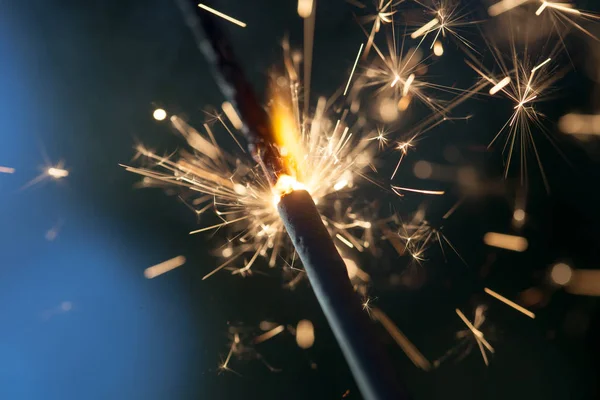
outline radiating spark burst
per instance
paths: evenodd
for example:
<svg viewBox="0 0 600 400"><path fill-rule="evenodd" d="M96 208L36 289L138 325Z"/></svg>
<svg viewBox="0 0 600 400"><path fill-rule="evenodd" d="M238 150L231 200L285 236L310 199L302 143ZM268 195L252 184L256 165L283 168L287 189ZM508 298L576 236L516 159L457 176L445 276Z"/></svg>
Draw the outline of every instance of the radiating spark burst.
<svg viewBox="0 0 600 400"><path fill-rule="evenodd" d="M260 169L248 155L241 154L237 156L225 151L217 142L213 131L220 127L227 130L231 136L235 137L222 118L215 119L212 125L204 124L204 133L197 131L176 116L171 116L170 121L174 128L180 132L194 152L182 151L178 154L162 156L141 146L137 148L139 155L144 156L149 163L148 167L142 168L125 166L127 170L143 175L152 181L151 185L162 184L176 185L188 189L180 198L203 219L207 211L213 211L220 221L206 224L190 234L227 229L228 238L221 264L205 276L204 280L223 268L233 268L233 274L248 274L259 257L268 259L269 266L274 266L280 257L286 259L291 251L286 233L277 211L278 194L273 191ZM274 124L285 126L285 132L295 131L298 135L297 146L280 149L284 157L293 159L295 177L280 178L280 183L300 184L309 191L322 212L332 235L345 245L362 251L365 246L363 241L354 236L352 231L365 229L370 223L361 220L358 215L348 223L340 223L327 217L328 197L352 190L354 180L364 175L362 171L369 165L375 147L373 142L362 139L355 132L345 111L334 122L327 117L326 101L319 101L314 116L305 120L297 107L279 103L271 105ZM283 78L281 90L298 90L298 86Z"/></svg>
<svg viewBox="0 0 600 400"><path fill-rule="evenodd" d="M600 39L586 28L583 24L587 22L594 22L600 20L600 15L592 12L578 9L573 2L567 1L527 0L503 0L494 4L488 8L488 15L494 17L519 7L525 7L529 8L531 15L537 17L548 16L553 27L562 40L564 34L563 32L573 28L596 40Z"/></svg>
<svg viewBox="0 0 600 400"><path fill-rule="evenodd" d="M493 354L495 349L487 342L482 332L483 325L486 320L485 311L486 313L486 307L482 305L476 306L474 323L470 322L459 309L455 310L457 314L466 325L468 329L463 330L456 332L456 337L460 342L451 348L442 356L433 362L433 367L438 368L444 362L449 359L455 357L455 361L460 361L470 354L477 344L485 364L489 366L489 363L485 349L489 350Z"/></svg>
<svg viewBox="0 0 600 400"><path fill-rule="evenodd" d="M377 141L378 143L379 150L383 150L386 146L389 140L386 136L388 133L383 128L379 128L377 131L377 135L371 138L370 138L366 140L373 141Z"/></svg>
<svg viewBox="0 0 600 400"><path fill-rule="evenodd" d="M239 325L233 325L228 328L230 341L229 348L227 355L219 364L218 369L218 373L227 372L232 372L240 376L242 375L231 368L231 364L234 360L238 361L249 360L260 360L270 372L280 372L281 370L270 365L262 355L257 350L255 346L264 343L285 331L284 325L278 325L266 332L256 336L256 328Z"/></svg>
<svg viewBox="0 0 600 400"><path fill-rule="evenodd" d="M244 22L238 20L208 6L201 3L197 6L224 19L230 22L243 28L247 26Z"/></svg>
<svg viewBox="0 0 600 400"><path fill-rule="evenodd" d="M496 292L486 287L487 288L484 288L485 293L486 293L502 302L520 312L529 317L533 319L535 318L535 314L532 312L517 304Z"/></svg>
<svg viewBox="0 0 600 400"><path fill-rule="evenodd" d="M428 81L424 76L428 68L427 61L433 57L431 55L424 57L419 43L413 47L408 46L406 36L402 35L392 26L392 31L387 40L387 53L383 52L377 45L373 44L373 48L377 56L374 61L363 67L361 73L361 79L357 80L353 89L357 96L361 91L373 88L382 101L397 103L399 111L405 111L414 99L425 105L433 111L433 115L423 121L423 125L415 127L415 131L421 128L433 128L435 120L450 119L449 114L452 109L474 94L477 90L469 89L462 89L438 84ZM441 95L453 95L452 99L442 99ZM437 97L432 96L434 92Z"/></svg>
<svg viewBox="0 0 600 400"><path fill-rule="evenodd" d="M57 181L65 178L69 176L70 172L65 167L65 163L61 159L57 164L53 165L48 161L45 155L46 161L46 165L42 168L42 172L37 176L31 180L21 187L21 190L28 188L28 187L36 185L46 180L52 179Z"/></svg>
<svg viewBox="0 0 600 400"><path fill-rule="evenodd" d="M405 0L373 0L375 7L375 11L370 15L360 18L359 21L364 24L373 24L370 31L364 53L363 58L366 58L374 42L375 35L380 31L382 25L387 24L393 24L393 16L396 12L395 7ZM355 0L351 2L356 6L365 9L366 5Z"/></svg>
<svg viewBox="0 0 600 400"><path fill-rule="evenodd" d="M550 94L552 85L563 75L564 71L558 69L551 59L558 48L554 47L547 56L534 63L530 55L525 51L519 55L514 42L510 44L510 55L507 60L499 48L489 45L495 62L495 67L501 70L499 74L494 74L472 55L468 53L470 59L465 62L482 78L482 82L491 84L490 95L501 93L513 103L512 111L508 119L488 145L489 149L504 136L503 152L505 159L504 177L507 177L513 163L518 163L521 184L526 185L528 178L528 153L532 152L547 190L549 191L549 185L535 140L537 132L541 133L556 147L554 142L542 124L543 115L536 109L535 104L541 101Z"/></svg>
<svg viewBox="0 0 600 400"><path fill-rule="evenodd" d="M417 263L425 261L424 254L432 245L437 243L442 253L444 260L446 260L446 254L445 245L454 252L465 265L467 264L456 248L446 236L443 232L443 226L435 227L425 219L425 210L421 207L413 216L410 222L402 223L401 221L398 231L398 235L405 244L405 248Z"/></svg>
<svg viewBox="0 0 600 400"><path fill-rule="evenodd" d="M443 53L443 48L439 39L453 38L457 39L460 43L474 51L475 51L474 45L461 34L463 28L481 23L481 21L472 21L468 18L470 13L467 9L467 6L460 6L459 0L440 0L422 1L416 0L414 1L426 8L431 19L427 22L419 26L416 30L411 33L411 38L415 39L421 37L421 43L425 40L427 36L432 37L430 49L434 49L437 43L438 49L436 55L441 56Z"/></svg>
<svg viewBox="0 0 600 400"><path fill-rule="evenodd" d="M476 307L474 323L471 323L459 309L455 310L460 319L465 323L476 342L478 346L485 364L488 366L489 364L488 357L487 359L486 349L491 353L495 352L494 348L491 346L480 329L481 325L485 322L485 313L484 315L485 308L481 306ZM464 336L468 332L463 331L462 335Z"/></svg>

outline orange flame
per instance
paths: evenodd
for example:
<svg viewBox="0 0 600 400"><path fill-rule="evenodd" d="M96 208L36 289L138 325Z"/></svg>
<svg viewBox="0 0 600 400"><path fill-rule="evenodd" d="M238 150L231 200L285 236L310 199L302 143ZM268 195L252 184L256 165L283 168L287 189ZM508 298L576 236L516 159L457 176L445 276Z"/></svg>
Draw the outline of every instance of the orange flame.
<svg viewBox="0 0 600 400"><path fill-rule="evenodd" d="M271 96L272 100L271 109L271 125L275 144L279 148L279 152L286 170L284 173L300 181L302 177L300 166L304 156L303 146L301 140L299 129L294 113L291 99L291 95L286 95L280 85L273 83L271 86Z"/></svg>

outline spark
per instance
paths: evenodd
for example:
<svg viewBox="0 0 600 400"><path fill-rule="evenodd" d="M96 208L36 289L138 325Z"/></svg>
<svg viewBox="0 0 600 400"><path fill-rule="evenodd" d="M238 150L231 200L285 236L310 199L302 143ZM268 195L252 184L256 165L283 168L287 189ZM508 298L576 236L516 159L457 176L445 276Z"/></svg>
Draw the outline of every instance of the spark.
<svg viewBox="0 0 600 400"><path fill-rule="evenodd" d="M393 16L396 12L393 8L404 0L397 1L393 0L378 0L376 4L376 9L374 13L362 19L365 23L373 22L371 30L369 34L364 54L365 59L374 43L375 34L379 32L383 24L391 24L393 21ZM359 8L366 8L365 5L357 1L355 2L352 0L352 3Z"/></svg>
<svg viewBox="0 0 600 400"><path fill-rule="evenodd" d="M467 319L460 309L457 308L455 311L471 332L476 341L482 355L484 362L488 367L489 363L484 347L493 354L494 353L494 349L485 338L483 333ZM477 312L479 311L479 307L476 311L476 321L477 319Z"/></svg>
<svg viewBox="0 0 600 400"><path fill-rule="evenodd" d="M411 38L415 39L430 31L433 28L439 24L439 20L436 18L434 18L411 34Z"/></svg>
<svg viewBox="0 0 600 400"><path fill-rule="evenodd" d="M278 326L254 338L253 342L254 344L258 344L266 341L276 336L285 330L285 326L283 325L278 325Z"/></svg>
<svg viewBox="0 0 600 400"><path fill-rule="evenodd" d="M431 370L431 364L416 347L403 333L389 318L383 311L378 308L373 308L372 313L373 317L382 324L382 325L413 363L417 367L427 371Z"/></svg>
<svg viewBox="0 0 600 400"><path fill-rule="evenodd" d="M553 28L554 28L562 41L564 33L561 31L563 27L567 27L575 28L591 38L599 40L596 36L575 19L594 22L600 20L600 15L587 11L577 9L573 3L564 1L559 2L544 0L503 0L494 4L488 8L488 15L494 17L518 7L529 4L538 5L535 9L535 16L538 17L544 14L548 14Z"/></svg>
<svg viewBox="0 0 600 400"><path fill-rule="evenodd" d="M56 179L60 179L68 176L69 175L69 171L65 169L58 167L49 167L46 171L47 175L51 177Z"/></svg>
<svg viewBox="0 0 600 400"><path fill-rule="evenodd" d="M10 167L0 166L0 173L13 174L15 171L15 169Z"/></svg>
<svg viewBox="0 0 600 400"><path fill-rule="evenodd" d="M233 126L237 129L240 130L243 128L243 124L237 112L233 106L232 105L232 104L226 101L222 103L222 108L225 114L228 118Z"/></svg>
<svg viewBox="0 0 600 400"><path fill-rule="evenodd" d="M352 69L346 86L344 92L344 96L346 95L349 87L352 80L353 75L359 60L363 47L363 45L365 44L361 43L355 62Z"/></svg>
<svg viewBox="0 0 600 400"><path fill-rule="evenodd" d="M172 270L185 264L186 258L182 255L178 256L145 269L144 276L148 279L152 279L156 277Z"/></svg>
<svg viewBox="0 0 600 400"><path fill-rule="evenodd" d="M386 133L383 129L379 129L381 130L378 130L377 135L366 140L370 140L368 141L376 140L378 141L379 149L382 150L387 145L388 141L386 137Z"/></svg>
<svg viewBox="0 0 600 400"><path fill-rule="evenodd" d="M410 88L410 86L413 82L415 78L415 77L414 73L411 73L404 84L402 91L402 95L403 97L408 95Z"/></svg>
<svg viewBox="0 0 600 400"><path fill-rule="evenodd" d="M153 118L158 121L162 121L167 117L167 113L164 109L160 108L158 108L153 111Z"/></svg>
<svg viewBox="0 0 600 400"><path fill-rule="evenodd" d="M216 254L223 258L222 262L202 278L207 279L219 271L228 270L245 277L260 258L267 258L269 266L273 267L280 258L285 263L294 253L276 207L282 193L303 188L307 190L318 205L326 210L331 205L328 196L353 190L356 177L365 175L361 172L371 164L371 157L375 153L374 142L362 139L351 131L352 123L347 113L338 118L334 127L324 115L328 111L325 100L318 100L316 113L311 116L301 113L296 102L291 101L300 85L285 85L283 87L292 93L274 100L282 104L272 106L270 110L276 130L286 130L292 139L284 137L277 144L286 150L286 160L292 162L294 175L280 176L276 185L271 187L259 165L243 149L242 143L236 140L242 149L242 154L229 154L216 141L218 125L204 124L203 132L195 130L177 116L171 116L170 122L194 150L193 154L184 150L165 157L140 146L136 150L147 162L145 167L124 166L127 170L141 175L148 180L147 186L168 187L181 187L180 199L195 212L203 224L189 234L223 230L228 238L227 246ZM368 223L354 213L349 224L337 223L345 219L344 215L328 220L330 232L348 247L362 252L370 243L355 235L368 229ZM218 117L213 123L221 122L221 127L236 139L234 132L229 131ZM289 140L294 140L296 144L289 146ZM245 254L251 256L247 261Z"/></svg>
<svg viewBox="0 0 600 400"><path fill-rule="evenodd" d="M399 160L392 174L390 179L393 179L395 176L402 161L408 152L409 148L413 147L412 141L414 138L410 140L409 141L403 142L397 144L396 149L397 150L401 152L401 155Z"/></svg>
<svg viewBox="0 0 600 400"><path fill-rule="evenodd" d="M499 233L491 232L487 232L484 236L483 240L485 244L492 247L496 247L517 252L523 252L527 249L528 245L527 239L523 237Z"/></svg>
<svg viewBox="0 0 600 400"><path fill-rule="evenodd" d="M487 288L484 288L485 293L486 293L501 301L502 302L518 311L533 319L535 318L535 314L532 312L517 304L496 292L486 287Z"/></svg>
<svg viewBox="0 0 600 400"><path fill-rule="evenodd" d="M219 11L200 3L198 6L199 7L224 19L230 22L243 28L247 27L246 23L245 23L227 15Z"/></svg>
<svg viewBox="0 0 600 400"><path fill-rule="evenodd" d="M231 344L230 347L228 354L224 362L221 363L218 368L220 372L224 371L228 371L235 372L229 368L229 363L233 354L237 348L237 346L240 342L239 336L237 333L234 335L234 339Z"/></svg>
<svg viewBox="0 0 600 400"><path fill-rule="evenodd" d="M371 303L374 299L369 297L365 297L367 298L363 301L362 306L363 311L366 311L369 316L371 316L371 312L373 309L371 305Z"/></svg>
<svg viewBox="0 0 600 400"><path fill-rule="evenodd" d="M488 14L493 17L497 16L512 9L517 7L530 1L531 0L503 0L499 2L492 5L488 9Z"/></svg>
<svg viewBox="0 0 600 400"><path fill-rule="evenodd" d="M434 0L432 5L428 5L418 0L414 0L419 4L427 9L429 13L433 18L419 28L411 34L411 38L415 39L422 37L421 42L423 42L428 35L432 34L433 37L430 48L434 50L434 54L439 57L443 54L443 47L440 39L449 37L456 38L460 44L474 50L474 45L461 34L462 28L472 25L478 24L482 21L474 20L472 21L468 19L470 12L464 12L465 7L460 7L460 1L454 0Z"/></svg>
<svg viewBox="0 0 600 400"><path fill-rule="evenodd" d="M443 55L444 51L444 48L442 44L439 40L438 40L434 42L433 50L435 55L439 57Z"/></svg>
<svg viewBox="0 0 600 400"><path fill-rule="evenodd" d="M489 149L504 135L504 142L502 150L505 159L504 175L507 179L512 164L517 162L519 166L520 184L526 185L528 178L527 170L529 162L527 153L532 152L547 191L549 191L549 185L535 140L534 133L534 128L538 128L554 146L554 142L544 129L542 122L543 115L535 109L535 104L544 99L553 83L561 77L561 72L549 67L552 58L548 57L543 61L529 68L530 62L526 53L522 56L517 53L514 42L511 42L510 59L512 65L511 69L507 66L504 55L497 47L489 46L493 53L496 64L501 70L503 78L498 81L473 55L469 54L473 62L467 60L466 62L484 81L494 85L490 90L490 94L501 93L513 103L513 112L488 145ZM556 52L556 46L550 53Z"/></svg>
<svg viewBox="0 0 600 400"><path fill-rule="evenodd" d="M445 194L445 191L441 190L425 190L409 188L404 187L394 186L392 185L391 187L394 192L395 193L399 196L404 196L398 191L406 191L424 194L433 195L441 195Z"/></svg>
<svg viewBox="0 0 600 400"><path fill-rule="evenodd" d="M346 239L341 235L340 234L336 234L336 238L346 245L347 247L351 248L355 247L354 246L351 242Z"/></svg>
<svg viewBox="0 0 600 400"><path fill-rule="evenodd" d="M496 94L498 92L506 86L511 82L511 78L508 76L507 76L500 81L489 90L489 94L492 95Z"/></svg>

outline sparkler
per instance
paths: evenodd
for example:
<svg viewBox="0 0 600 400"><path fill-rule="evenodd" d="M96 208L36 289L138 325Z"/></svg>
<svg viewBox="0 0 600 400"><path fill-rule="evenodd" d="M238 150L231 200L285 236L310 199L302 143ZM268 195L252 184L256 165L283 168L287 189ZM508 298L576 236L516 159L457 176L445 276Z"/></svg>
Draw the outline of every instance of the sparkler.
<svg viewBox="0 0 600 400"><path fill-rule="evenodd" d="M360 303L349 280L345 264L334 245L311 196L304 188L313 188L317 193L322 183L313 179L330 165L329 172L345 172L348 168L339 170L341 150L350 140L352 135L347 126L339 137L341 141L327 144L330 157L315 162L319 170L313 168L307 171L302 168L307 159L303 154L313 155L318 153L306 153L302 151L301 130L297 130L293 112L287 105L294 101L282 101L280 88L274 87L271 123L257 101L216 21L206 13L198 14L205 36L199 32L197 23L187 14L189 8L184 0L180 0L180 5L196 38L208 61L212 64L214 73L224 93L233 106L238 108L240 117L244 125L243 131L250 143L249 150L260 166L271 192L271 203L268 208L262 200L256 210L260 213L270 212L279 224L283 224L303 264L313 288L363 394L369 399L403 398L392 368L383 350L379 348L371 330L367 316L362 312ZM235 184L231 185L221 176L213 171L209 174L192 161L176 163L161 159L161 164L185 175L184 181L191 187L198 182L203 191L212 190L206 183L221 183L226 189L217 188L220 192L235 191ZM235 204L237 210L221 211L221 215L243 215L198 231L213 229L249 219L248 208ZM246 272L261 253L265 253L268 246L267 242L255 252L249 264L239 271ZM137 171L163 181L168 178L148 171ZM276 219L277 213L273 213L273 202L276 206L280 219ZM209 127L204 125L210 137L214 138ZM226 164L224 156L219 162ZM320 127L313 123L311 129ZM337 134L337 124L332 135ZM157 157L151 153L147 153L151 157Z"/></svg>
<svg viewBox="0 0 600 400"><path fill-rule="evenodd" d="M286 75L273 74L266 111L259 103L215 20L214 14L241 26L245 24L201 3L198 24L187 0L178 0L189 26L211 66L226 100L221 107L229 123L218 113L198 131L177 116L158 108L153 115L156 120L167 120L186 140L193 153L187 151L165 156L138 145L137 150L148 162L148 167L125 167L145 177L144 186L176 185L184 189L180 199L202 219L212 210L220 221L204 225L190 234L220 230L227 231L227 243L217 250L223 262L203 278L225 269L243 276L250 274L258 258L266 258L271 268L282 258L286 270L294 275L288 286L293 287L304 275L308 277L363 393L368 398L400 397L390 365L369 328L368 316L372 314L388 331L419 368L427 370L432 366L381 310L371 307L365 284L370 278L347 253L350 249L362 252L372 251L377 235L388 241L401 257L407 252L417 264L424 261L426 250L437 242L445 258L445 248L449 247L464 261L450 241L419 212L409 223L400 223L398 217L380 220L367 218L365 210L341 205L359 179L372 180L365 175L368 168L375 171L374 154L388 147L401 155L390 179L396 177L401 162L423 133L444 121L455 119L448 115L451 110L486 87L492 96L502 95L513 101L513 111L490 145L506 132L506 177L516 148L520 147L521 177L524 181L525 150L532 148L546 184L546 179L533 138L532 126L539 123L541 115L534 107L558 78L553 51L533 64L527 55L518 55L513 44L508 62L497 48L492 48L499 73L494 73L468 51L468 64L483 79L471 89L463 90L427 82L424 78L428 57L424 57L420 47L426 38L432 38L431 47L438 58L444 53L443 38L450 36L472 51L473 44L459 35L459 28L474 24L455 3L442 1L431 6L419 3L431 12L431 19L409 35L419 43L405 51L405 38L399 39L393 23L396 1L379 0L371 31L365 44L361 44L339 102L319 97L314 113L309 113L310 74L315 8L314 1L298 1L298 13L305 22L304 99L300 96L299 72L302 55L294 58L286 41L283 46ZM433 114L402 135L402 141L394 140L392 131L381 127L369 131L356 96L368 87L375 87L384 112L391 105L393 120L416 99L431 109ZM472 336L488 365L486 351L495 352L479 329L485 320L484 307L478 307L472 324L458 308L457 313L468 329L461 337ZM489 232L484 238L485 244L522 252L528 247L526 238ZM309 348L314 343L314 328L309 321L300 321L296 330L296 341L301 348ZM406 192L438 196L446 191L418 189L389 184L383 188L401 197ZM392 31L385 56L373 39L383 24L389 24ZM243 351L242 339L235 333L227 356L219 369L228 371L232 356ZM277 325L252 340L252 344L261 343L284 332L284 325ZM534 314L486 287L486 293L533 318ZM538 16L547 9L575 15L573 8L543 1ZM428 89L459 95L451 101L433 99ZM227 151L220 143L230 137L242 154ZM371 48L376 52L375 61L362 68L358 66L360 60L366 60ZM505 0L493 10L499 13L516 6ZM525 210L515 209L513 221L525 221ZM461 199L442 219L447 218L462 203ZM302 262L304 270L295 267L296 254ZM361 303L355 291L367 299ZM236 130L240 130L244 138L238 138ZM398 229L389 229L393 222Z"/></svg>

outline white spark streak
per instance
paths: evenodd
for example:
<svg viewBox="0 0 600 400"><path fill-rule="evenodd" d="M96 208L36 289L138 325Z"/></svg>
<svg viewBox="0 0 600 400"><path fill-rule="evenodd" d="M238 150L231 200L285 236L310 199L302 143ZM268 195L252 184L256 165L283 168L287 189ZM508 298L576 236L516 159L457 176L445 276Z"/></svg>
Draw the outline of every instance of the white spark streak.
<svg viewBox="0 0 600 400"><path fill-rule="evenodd" d="M218 16L243 28L247 26L246 23L245 23L227 15L219 11L200 3L198 6L199 7Z"/></svg>

